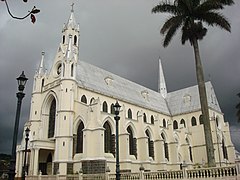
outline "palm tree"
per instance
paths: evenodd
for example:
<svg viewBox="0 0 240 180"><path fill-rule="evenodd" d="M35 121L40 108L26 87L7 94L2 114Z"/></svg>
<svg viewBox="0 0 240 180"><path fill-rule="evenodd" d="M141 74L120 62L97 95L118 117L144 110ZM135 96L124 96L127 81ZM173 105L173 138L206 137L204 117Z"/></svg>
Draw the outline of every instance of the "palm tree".
<svg viewBox="0 0 240 180"><path fill-rule="evenodd" d="M159 32L164 35L164 39L163 44L164 47L168 46L172 38L175 34L178 29L181 28L181 41L184 46L186 41L189 41L194 50L196 71L197 80L199 92L201 108L203 116L204 127L208 165L212 167L216 166L214 154L214 150L209 117L208 104L205 85L203 70L199 50L198 41L202 39L207 34L207 30L204 26L205 24L209 26L217 26L221 28L230 32L231 28L230 24L227 20L218 10L223 10L224 6L228 6L234 4L234 0L166 0L160 3L152 9L152 13L169 13L172 15L166 21Z"/></svg>

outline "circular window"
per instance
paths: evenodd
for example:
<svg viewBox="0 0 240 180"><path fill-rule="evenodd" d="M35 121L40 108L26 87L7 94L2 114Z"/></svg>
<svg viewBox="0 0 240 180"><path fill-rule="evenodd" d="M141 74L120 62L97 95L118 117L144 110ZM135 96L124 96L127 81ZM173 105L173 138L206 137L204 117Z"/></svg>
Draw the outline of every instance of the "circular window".
<svg viewBox="0 0 240 180"><path fill-rule="evenodd" d="M60 75L62 70L62 64L59 64L57 67L57 74Z"/></svg>

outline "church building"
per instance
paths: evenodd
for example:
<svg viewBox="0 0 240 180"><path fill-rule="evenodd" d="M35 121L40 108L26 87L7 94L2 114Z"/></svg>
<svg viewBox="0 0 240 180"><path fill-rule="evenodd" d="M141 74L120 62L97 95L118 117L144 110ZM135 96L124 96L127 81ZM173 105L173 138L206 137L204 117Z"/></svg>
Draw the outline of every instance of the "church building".
<svg viewBox="0 0 240 180"><path fill-rule="evenodd" d="M183 164L189 169L200 167L207 167L207 159L204 133L199 96L197 85L171 92L167 91L161 60L159 60L159 73L158 92L152 90L83 61L79 59L80 30L72 10L69 18L62 30L62 37L50 70L45 70L43 52L39 67L34 77L34 81L29 119L24 126L30 128L30 137L27 154L27 174L32 175L52 175L57 174L64 175L77 173L81 171L86 174L95 173L103 173L107 170L115 174L116 150L116 123L114 119L114 105L117 101L121 105L119 126L120 172L138 172L140 167L144 167L145 171L180 170ZM214 146L214 152L217 166L225 166L235 163L235 154L229 131L229 124L224 121L224 115L220 108L211 82L206 82L206 89L207 93L211 127ZM17 148L16 173L17 178L21 176L24 156L25 142L25 136L24 131L21 143Z"/></svg>

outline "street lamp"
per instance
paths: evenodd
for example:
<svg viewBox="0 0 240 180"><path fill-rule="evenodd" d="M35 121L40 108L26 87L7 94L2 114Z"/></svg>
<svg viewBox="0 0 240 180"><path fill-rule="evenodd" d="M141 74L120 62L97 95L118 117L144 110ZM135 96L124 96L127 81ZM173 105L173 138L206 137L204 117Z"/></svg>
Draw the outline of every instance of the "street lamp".
<svg viewBox="0 0 240 180"><path fill-rule="evenodd" d="M19 123L20 113L22 101L23 97L24 99L25 93L24 95L23 91L25 87L26 81L27 83L28 78L25 77L24 72L23 70L22 73L17 79L18 85L18 91L20 92L16 93L16 95L18 100L17 103L17 108L16 112L15 121L14 132L13 137L12 152L11 157L9 170L8 174L9 176L9 180L14 180L15 174L16 156L16 151L17 139Z"/></svg>
<svg viewBox="0 0 240 180"><path fill-rule="evenodd" d="M119 114L120 109L121 107L118 102L117 100L114 106L115 116L114 118L116 122L116 180L120 180L120 172L119 157L119 128L118 123L120 119Z"/></svg>
<svg viewBox="0 0 240 180"><path fill-rule="evenodd" d="M27 127L25 130L25 136L26 134L25 141L25 145L24 160L24 164L22 172L22 180L25 180L25 176L27 171L26 161L27 153L27 148L29 139L29 135L30 129Z"/></svg>

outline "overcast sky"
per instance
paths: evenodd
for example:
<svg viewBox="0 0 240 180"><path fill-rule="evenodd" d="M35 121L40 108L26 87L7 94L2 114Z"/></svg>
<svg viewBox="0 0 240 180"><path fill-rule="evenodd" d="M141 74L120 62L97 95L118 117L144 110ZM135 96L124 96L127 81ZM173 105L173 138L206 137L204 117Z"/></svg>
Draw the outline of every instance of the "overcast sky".
<svg viewBox="0 0 240 180"><path fill-rule="evenodd" d="M61 34L63 23L66 23L69 17L71 8L71 3L74 2L75 16L77 21L80 25L80 60L100 67L106 70L138 83L154 90L157 90L158 75L158 58L161 57L163 65L167 86L169 92L197 84L196 81L193 50L189 44L182 46L180 42L180 36L176 35L169 47L163 48L162 43L163 37L160 35L159 30L163 24L167 16L162 14L151 14L151 8L158 4L159 0L49 0L32 0L26 4L21 1L9 0L9 4L13 13L20 16L23 15L35 5L42 11L37 16L37 22L33 25L29 19L22 21L11 19L7 12L3 2L0 2L0 123L0 153L10 153L11 149L16 107L16 100L17 84L16 79L24 69L26 75L29 79L26 85L25 91L26 95L23 100L19 131L19 141L22 135L23 124L28 120L33 79L34 74L40 62L42 50L46 52L46 65L50 67L61 39ZM224 15L230 20L233 32L229 33L217 28L210 27L207 35L204 40L200 42L200 46L201 56L204 67L205 79L212 82L222 110L225 115L225 121L230 123L230 128L234 144L240 149L240 144L238 140L240 136L239 127L235 116L236 112L235 106L240 100L237 95L240 91L240 16L239 14L240 4L239 0L235 0L235 5L224 10Z"/></svg>

